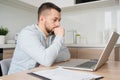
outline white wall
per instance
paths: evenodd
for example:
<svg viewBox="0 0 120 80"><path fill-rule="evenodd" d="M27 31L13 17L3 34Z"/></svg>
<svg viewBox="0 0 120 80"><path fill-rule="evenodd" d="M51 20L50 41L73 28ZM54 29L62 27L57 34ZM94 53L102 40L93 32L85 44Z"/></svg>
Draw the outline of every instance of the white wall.
<svg viewBox="0 0 120 80"><path fill-rule="evenodd" d="M72 42L69 40L72 40L70 35L68 38L68 33L67 31L74 30L75 30L80 34L82 38L86 38L87 39L87 43L103 43L103 37L102 33L103 33L105 29L110 29L108 30L115 28L117 32L119 32L120 34L120 6L112 6L114 7L97 8L93 9L89 9L83 10L85 9L79 10L74 9L76 10L66 11L62 12L62 18L61 25L65 27L66 30L65 42L67 43ZM7 39L14 39L15 33L17 33L23 28L28 25L30 25L37 22L37 10L36 12L22 9L21 8L17 8L15 7L2 4L0 4L0 25L3 25L9 28L10 31L8 35L7 34ZM111 20L108 20L109 15L111 18ZM120 43L120 38L118 42Z"/></svg>
<svg viewBox="0 0 120 80"><path fill-rule="evenodd" d="M6 40L10 39L14 39L15 33L18 33L20 30L28 25L29 25L33 24L37 22L37 13L35 12L29 11L28 9L28 11L23 9L14 7L12 6L1 4L0 5L0 27L2 25L6 26L9 30L9 32L6 38L8 39Z"/></svg>
<svg viewBox="0 0 120 80"><path fill-rule="evenodd" d="M38 7L44 2L46 1L44 0L18 0L21 1L34 6L37 7Z"/></svg>
<svg viewBox="0 0 120 80"><path fill-rule="evenodd" d="M80 36L83 37L87 39L87 43L104 43L103 35L102 35L105 30L109 30L110 33L112 31L110 30L116 29L117 32L120 33L120 6L114 6L110 7L98 8L92 9L80 10L76 10L66 11L62 12L62 23L61 21L62 26L64 26L66 30L66 36L68 33L67 31L71 30L75 30L82 35ZM66 37L65 40L66 43L69 43L71 37ZM106 37L110 37L108 36L110 35L106 36ZM119 41L117 42L120 42L120 38Z"/></svg>

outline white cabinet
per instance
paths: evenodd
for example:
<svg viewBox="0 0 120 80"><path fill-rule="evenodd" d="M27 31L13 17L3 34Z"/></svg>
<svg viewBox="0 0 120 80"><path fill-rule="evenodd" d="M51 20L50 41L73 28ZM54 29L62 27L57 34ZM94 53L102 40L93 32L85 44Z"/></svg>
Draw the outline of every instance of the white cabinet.
<svg viewBox="0 0 120 80"><path fill-rule="evenodd" d="M120 4L120 0L102 0L94 1L83 3L75 4L75 0L22 0L14 1L14 0L11 2L16 2L17 4L21 2L24 3L28 3L26 4L31 5L38 8L42 3L47 2L51 2L62 8L63 10L70 9L77 9L75 8L80 9L89 8L102 7L107 6L116 5Z"/></svg>
<svg viewBox="0 0 120 80"><path fill-rule="evenodd" d="M74 4L74 0L46 0L46 2L51 2L55 4L60 7L67 7L75 5Z"/></svg>
<svg viewBox="0 0 120 80"><path fill-rule="evenodd" d="M83 3L75 4L72 6L71 6L67 7L69 6L63 7L61 8L65 11L70 10L76 10L80 9L78 10L83 9L97 8L101 7L112 6L119 5L120 4L120 0L100 0L96 1L89 2Z"/></svg>

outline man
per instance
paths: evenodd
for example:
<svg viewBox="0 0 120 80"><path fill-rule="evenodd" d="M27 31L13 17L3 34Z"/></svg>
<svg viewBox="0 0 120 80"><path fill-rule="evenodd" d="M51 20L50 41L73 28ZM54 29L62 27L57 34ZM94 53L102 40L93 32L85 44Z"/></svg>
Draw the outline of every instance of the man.
<svg viewBox="0 0 120 80"><path fill-rule="evenodd" d="M61 14L60 15L61 9L55 5L51 3L47 2L48 3L44 3L39 7L38 12L38 24L35 24L27 27L23 29L20 33L18 37L17 43L13 57L8 74L19 72L25 70L31 69L35 67L39 64L45 66L50 66L55 62L65 61L69 59L70 59L70 55L68 50L67 48L63 46L63 42L64 32L65 32L63 27L60 26Z"/></svg>

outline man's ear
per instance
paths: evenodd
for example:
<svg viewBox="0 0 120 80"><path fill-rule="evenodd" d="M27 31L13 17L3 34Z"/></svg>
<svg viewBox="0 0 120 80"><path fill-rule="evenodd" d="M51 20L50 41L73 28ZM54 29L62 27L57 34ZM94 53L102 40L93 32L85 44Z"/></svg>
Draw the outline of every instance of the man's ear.
<svg viewBox="0 0 120 80"><path fill-rule="evenodd" d="M43 22L45 21L45 17L44 16L40 16L40 21Z"/></svg>

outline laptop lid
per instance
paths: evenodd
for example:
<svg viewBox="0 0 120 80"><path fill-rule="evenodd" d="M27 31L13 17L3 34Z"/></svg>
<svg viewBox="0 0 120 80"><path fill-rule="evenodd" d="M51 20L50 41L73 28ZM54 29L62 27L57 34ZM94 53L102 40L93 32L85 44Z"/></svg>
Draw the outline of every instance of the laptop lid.
<svg viewBox="0 0 120 80"><path fill-rule="evenodd" d="M108 41L108 42L101 55L100 56L100 57L95 67L95 71L96 70L100 67L105 63L106 63L106 62L108 59L112 50L114 47L119 37L119 34L115 32L113 32L109 40Z"/></svg>
<svg viewBox="0 0 120 80"><path fill-rule="evenodd" d="M103 51L100 56L100 57L94 66L95 67L89 68L83 67L85 68L81 67L75 67L78 65L82 65L82 64L92 60L88 59L74 59L71 61L65 62L58 65L58 66L62 66L63 68L74 69L85 70L90 71L94 71L101 67L105 62L106 64L106 62L108 59L111 52L114 47L114 46L116 43L119 37L119 34L115 32L113 32L106 46L103 50Z"/></svg>

